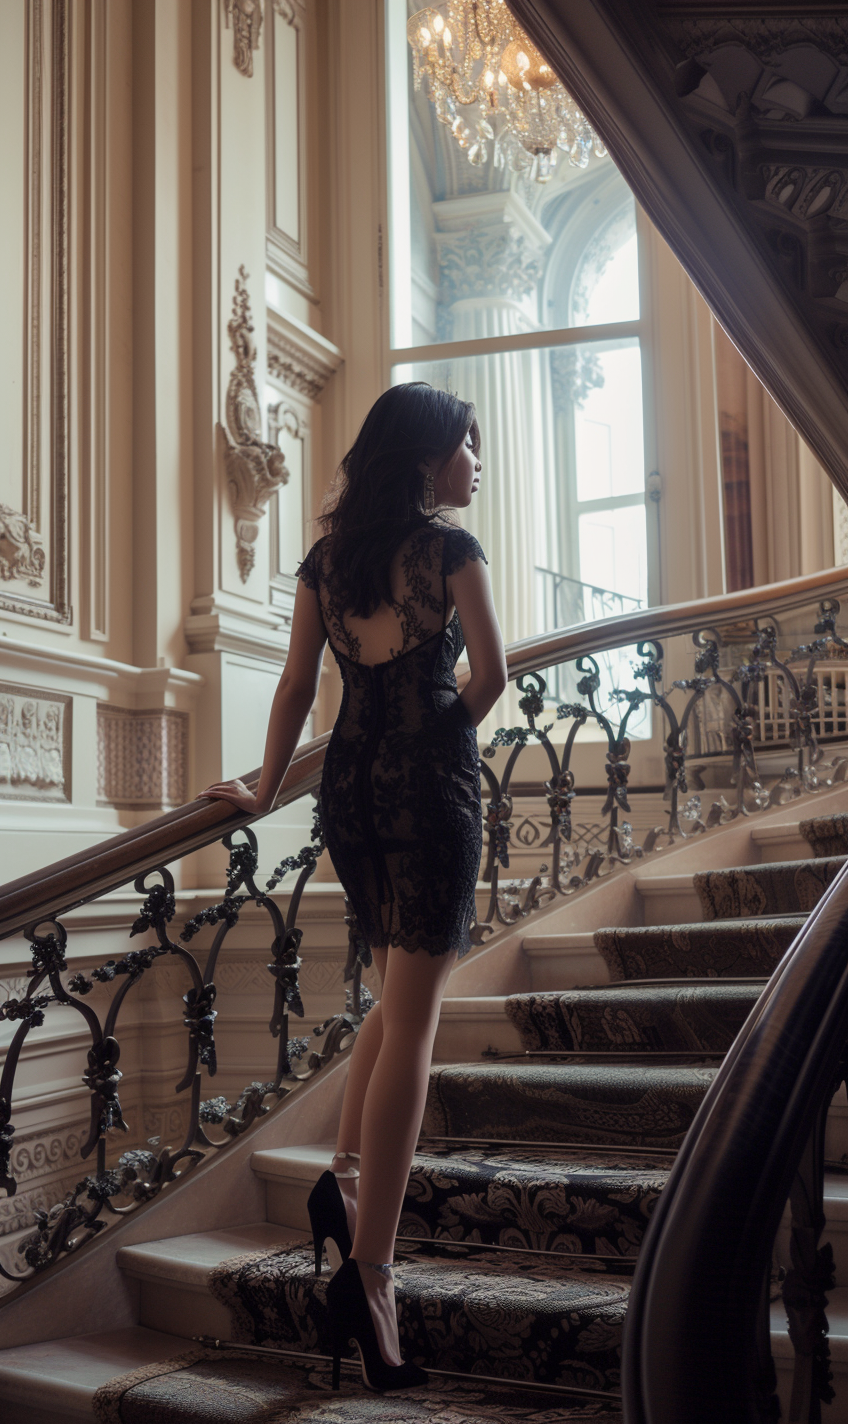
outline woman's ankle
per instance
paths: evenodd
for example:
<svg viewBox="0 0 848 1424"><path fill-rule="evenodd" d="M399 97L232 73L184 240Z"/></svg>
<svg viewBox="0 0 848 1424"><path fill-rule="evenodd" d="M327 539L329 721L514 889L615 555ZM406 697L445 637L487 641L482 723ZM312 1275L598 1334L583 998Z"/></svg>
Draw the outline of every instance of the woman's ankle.
<svg viewBox="0 0 848 1424"><path fill-rule="evenodd" d="M386 1364L398 1366L402 1363L399 1340L393 1278L390 1267L356 1260L377 1337L381 1355Z"/></svg>

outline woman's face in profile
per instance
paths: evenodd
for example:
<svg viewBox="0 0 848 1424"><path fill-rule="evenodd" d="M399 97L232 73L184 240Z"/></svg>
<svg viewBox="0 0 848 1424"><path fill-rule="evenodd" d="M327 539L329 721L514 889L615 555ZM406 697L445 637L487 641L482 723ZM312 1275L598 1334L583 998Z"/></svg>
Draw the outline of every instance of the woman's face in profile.
<svg viewBox="0 0 848 1424"><path fill-rule="evenodd" d="M457 450L445 463L435 476L435 504L461 508L469 506L473 495L479 487L482 465L472 446L470 432Z"/></svg>

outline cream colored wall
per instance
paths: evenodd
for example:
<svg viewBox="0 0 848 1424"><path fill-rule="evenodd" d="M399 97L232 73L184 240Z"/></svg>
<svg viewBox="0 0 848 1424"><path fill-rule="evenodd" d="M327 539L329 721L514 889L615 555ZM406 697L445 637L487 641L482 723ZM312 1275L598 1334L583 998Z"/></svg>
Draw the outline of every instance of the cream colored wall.
<svg viewBox="0 0 848 1424"><path fill-rule="evenodd" d="M0 100L5 156L0 163L5 300L0 315L0 350L25 354L0 366L0 400L8 456L0 472L0 554L7 560L0 579L0 856L9 880L176 805L213 779L252 769L261 759L267 713L288 644L297 562L317 533L310 521L363 416L388 381L388 231L384 145L382 0L263 0L261 33L246 37L239 67L225 0L4 0L0 8ZM681 601L720 591L723 576L712 318L667 248L643 221L643 262L651 306L646 343L647 467L660 473L661 497L650 510L654 601ZM32 1160L25 1193L0 1216L0 1233L11 1231L77 1177L67 1149L85 1113L76 1040L61 1026L24 1057L24 1130ZM166 1056L126 1090L145 1131L166 1113L166 1086L184 1043L172 984L158 991L153 980L130 1030L123 1068L144 1063L144 1024L169 1024ZM223 1086L234 1090L254 1072L249 1044L267 1007L266 940L248 923L228 982L241 999ZM315 1017L342 1007L340 912L336 896L304 979ZM75 968L124 953L131 910L125 895L106 914L79 918L72 939ZM261 872L309 841L311 802L270 818L260 830ZM216 897L223 884L223 852L215 846L175 869L185 912ZM233 509L228 479L251 464L274 477L276 447L285 460L285 479L255 515ZM783 430L787 467L808 504L822 499L822 483ZM313 723L316 732L331 725L340 696L337 673L328 657ZM0 978L11 994L23 985L26 947L0 942ZM634 747L634 775L652 783L661 779L660 747L650 743ZM596 786L604 781L602 748L594 744L579 752L580 775ZM801 561L831 558L826 539L809 536L799 549ZM250 435L251 379L262 428ZM34 178L24 193L25 152ZM45 82L36 104L40 55ZM249 459L236 448L255 439ZM56 145L67 135L67 163Z"/></svg>

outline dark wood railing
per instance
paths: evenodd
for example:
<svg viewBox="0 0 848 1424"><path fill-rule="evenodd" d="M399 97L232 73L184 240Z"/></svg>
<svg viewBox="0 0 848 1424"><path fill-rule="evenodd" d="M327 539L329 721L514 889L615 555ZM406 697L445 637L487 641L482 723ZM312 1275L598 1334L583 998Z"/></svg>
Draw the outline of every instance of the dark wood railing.
<svg viewBox="0 0 848 1424"><path fill-rule="evenodd" d="M797 1359L789 1420L819 1424L821 1401L830 1399L825 1292L832 1287L832 1248L818 1246L823 1226L824 1123L833 1094L845 1077L848 1036L848 865L835 880L784 957L726 1057L684 1141L641 1248L629 1302L624 1341L623 1380L626 1424L759 1424L779 1418L768 1332L770 1256L787 1199L792 1195L792 1270L782 1289Z"/></svg>

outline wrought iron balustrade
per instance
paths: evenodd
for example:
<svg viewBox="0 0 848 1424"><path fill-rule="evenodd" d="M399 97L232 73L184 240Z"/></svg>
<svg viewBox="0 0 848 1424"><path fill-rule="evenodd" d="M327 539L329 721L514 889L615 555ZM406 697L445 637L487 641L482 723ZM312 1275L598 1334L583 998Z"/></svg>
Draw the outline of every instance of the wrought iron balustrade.
<svg viewBox="0 0 848 1424"><path fill-rule="evenodd" d="M90 1126L82 1157L92 1168L63 1200L37 1215L35 1229L21 1246L20 1269L1 1273L16 1281L83 1247L109 1221L147 1202L207 1153L225 1146L352 1043L370 1001L359 976L370 953L348 915L348 1008L325 1021L312 1037L289 1037L289 1013L299 1016L300 928L297 921L302 895L324 844L316 818L311 845L281 864L263 887L258 884L258 847L247 817L225 803L200 800L0 888L0 938L23 932L33 956L26 992L0 1005L0 1020L12 1025L12 1038L0 1077L0 1189L15 1193L14 1083L25 1043L57 1011L76 1013L91 1039L81 1077L90 1095ZM474 932L477 941L560 895L569 895L620 864L726 821L842 779L847 763L839 760L825 775L814 727L818 684L809 674L829 649L846 647L836 630L837 595L848 595L848 571L836 570L826 575L685 606L630 611L523 641L506 650L510 676L518 680L526 726L500 730L480 761L486 790L490 903ZM181 963L191 983L182 1000L187 1066L175 1090L189 1101L189 1128L177 1146L135 1145L121 1153L127 1127L121 1102L121 1013L131 993L169 960ZM249 903L268 918L270 1034L278 1043L274 1078L249 1083L233 1100L203 1094L203 1077L217 1074L215 977L226 939ZM551 772L544 785L550 814L549 863L516 893L498 886L498 872L509 864L511 781L516 762L533 739L543 747ZM733 705L734 804L719 800L704 813L693 801L686 741L695 710L709 689L720 687ZM66 913L130 882L141 900L129 937L139 945L88 972L70 972ZM637 843L628 824L630 784L628 725L648 702L663 715L668 803L666 822ZM607 790L603 847L582 856L572 833L577 788L571 759L576 735L591 720L607 740ZM758 775L750 708L764 678L775 673L785 680L796 762L768 787ZM177 928L171 863L222 837L231 855L226 890L219 901ZM805 647L807 672L800 677L778 657L770 617L805 606L824 597L813 641ZM279 808L317 790L328 736L298 748L276 803ZM742 613L759 616L762 624L734 681L720 672L717 631ZM611 649L638 647L633 687L616 689L612 705L600 701L599 656ZM663 640L689 634L695 641L693 675L663 684ZM577 667L576 701L549 708L542 670L571 663ZM214 940L203 962L188 946L203 925L215 926ZM284 916L273 895L288 872L297 876ZM511 748L499 779L490 766L495 745ZM102 1011L95 1010L94 986L111 986L111 997ZM551 718L568 728L562 747L550 740ZM255 786L258 770L242 778Z"/></svg>
<svg viewBox="0 0 848 1424"><path fill-rule="evenodd" d="M737 618L728 621L735 635L736 666L722 667L729 649L722 642L720 617L712 628L693 632L690 674L664 683L664 645L656 638L637 642L628 686L610 686L599 656L584 653L567 672L577 696L552 708L546 676L532 670L517 678L526 725L499 729L483 752L481 772L489 794L485 814L488 837L483 878L491 885L488 909L471 931L475 942L483 942L498 925L509 925L561 896L574 894L611 870L729 822L826 789L848 777L848 748L825 765L818 728L835 724L823 696L822 664L848 652L848 644L835 629L840 603L833 597L822 600L808 622L811 638L781 658L777 625L767 614L757 619L746 646L739 642ZM510 785L522 754L534 743L544 749L550 773L544 784L550 819L547 836L538 848L548 856L533 877L503 889L500 876L509 867L513 806ZM666 814L638 840L630 820L632 726L645 707L656 709L662 718ZM607 791L599 823L577 822L580 793L573 767L576 738L587 724L599 729L606 741ZM790 758L777 775L758 766L757 733L764 705L779 709ZM729 753L728 789L704 808L701 793L706 790L697 762L709 754L716 739L715 724L721 725L720 751ZM498 747L511 748L500 777L488 764ZM554 742L549 735L558 722L567 728L563 741Z"/></svg>
<svg viewBox="0 0 848 1424"><path fill-rule="evenodd" d="M544 628L567 628L583 623L601 621L640 609L643 605L640 600L580 581L544 567L536 566L537 623ZM562 703L576 696L576 680L573 665L561 663L544 670L542 675L546 684L545 701ZM615 684L622 655L599 649L598 660L604 686L611 689Z"/></svg>

